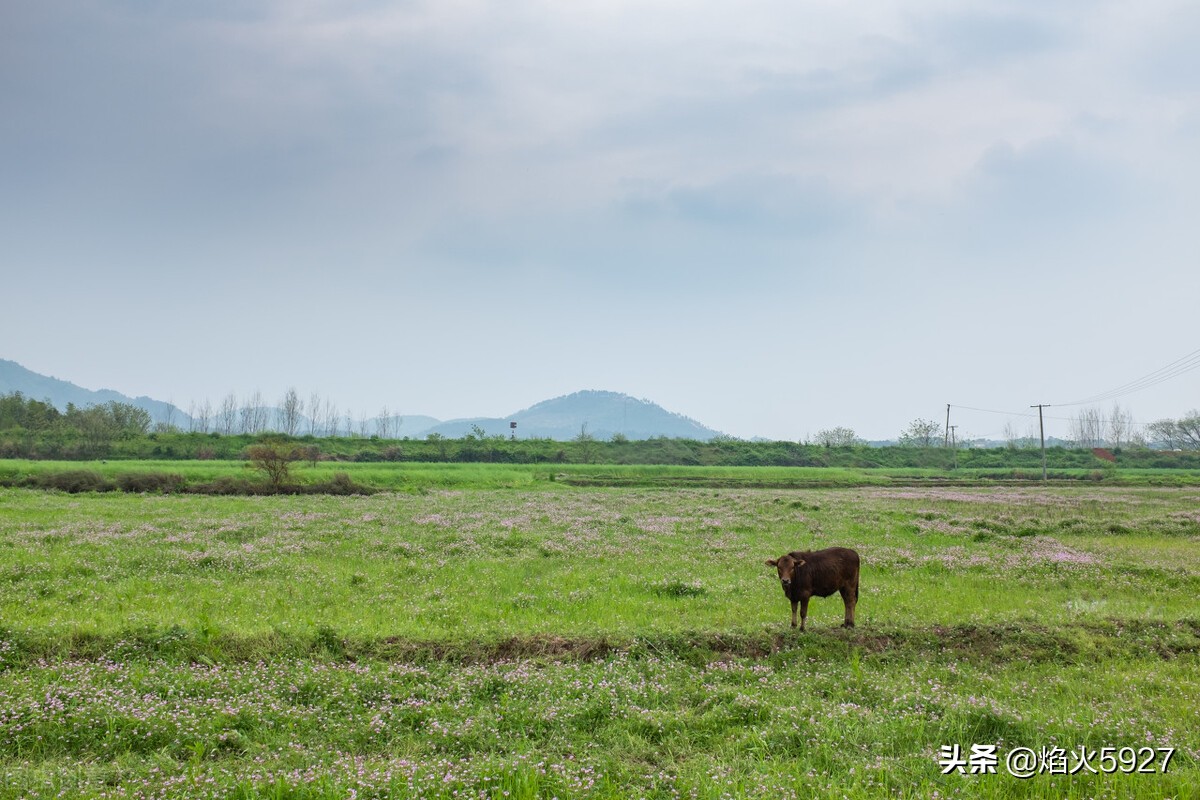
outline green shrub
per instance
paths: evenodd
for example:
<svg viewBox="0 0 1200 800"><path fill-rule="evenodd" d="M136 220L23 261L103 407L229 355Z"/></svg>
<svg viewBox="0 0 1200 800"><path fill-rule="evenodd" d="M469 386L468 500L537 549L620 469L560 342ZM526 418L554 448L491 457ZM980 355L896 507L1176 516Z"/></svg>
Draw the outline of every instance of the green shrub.
<svg viewBox="0 0 1200 800"><path fill-rule="evenodd" d="M114 484L96 472L89 470L73 470L63 472L47 473L29 478L26 483L37 488L52 489L71 493L112 491L116 488Z"/></svg>
<svg viewBox="0 0 1200 800"><path fill-rule="evenodd" d="M346 472L339 472L334 474L330 480L306 485L303 488L305 493L314 494L349 495L367 495L374 494L377 490L369 486L355 482Z"/></svg>

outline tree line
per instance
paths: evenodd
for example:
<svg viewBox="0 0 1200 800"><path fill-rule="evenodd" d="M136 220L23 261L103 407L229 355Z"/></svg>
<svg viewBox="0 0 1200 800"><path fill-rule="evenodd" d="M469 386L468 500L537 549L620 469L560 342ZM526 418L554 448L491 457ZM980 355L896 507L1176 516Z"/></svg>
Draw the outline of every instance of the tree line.
<svg viewBox="0 0 1200 800"><path fill-rule="evenodd" d="M829 428L806 442L741 440L724 436L706 442L665 437L631 441L619 434L602 441L582 430L572 441L488 435L477 427L459 439L432 434L419 439L395 437L396 428L380 421L374 426L349 428L339 423L333 436L321 425L299 425L299 417L284 420L283 431L259 421L260 411L245 412L246 423L203 431L153 423L148 412L133 405L113 402L81 408L70 405L62 412L49 403L14 393L0 396L0 458L75 459L246 459L247 447L278 436L303 448L307 460L550 463L888 467L1036 467L1035 439L1010 440L1004 448L950 449L940 423L916 419L900 434L897 446L870 447L848 427ZM1200 460L1200 410L1176 420L1162 420L1146 427L1145 437L1116 438L1115 448L1128 465L1171 467ZM1073 454L1071 448L1051 448L1051 464L1060 468L1096 466L1090 448L1113 444L1111 430L1107 437L1084 439ZM1196 459L1176 457L1165 450L1196 454Z"/></svg>
<svg viewBox="0 0 1200 800"><path fill-rule="evenodd" d="M391 438L396 435L403 420L385 405L374 419L368 419L366 414L355 414L348 409L344 411L330 399L315 391L305 398L294 387L286 390L272 407L259 390L239 399L236 392L229 392L215 407L208 398L199 403L189 403L186 418L178 423L169 418L161 421L157 426L161 432L187 431L193 433L219 433L226 436L238 434L258 434L274 432L290 436L307 435L317 437L349 436Z"/></svg>
<svg viewBox="0 0 1200 800"><path fill-rule="evenodd" d="M0 430L4 437L0 442L0 457L19 456L36 449L49 449L79 457L99 457L107 453L115 442L142 438L151 430L151 415L140 407L115 401L81 408L69 402L64 412L47 402L27 398L17 392L0 396Z"/></svg>
<svg viewBox="0 0 1200 800"><path fill-rule="evenodd" d="M1107 413L1093 407L1082 409L1068 419L1067 447L1077 449L1109 448L1113 449L1200 450L1200 410L1192 410L1179 419L1164 419L1144 425L1137 423L1131 410L1115 403ZM978 440L956 437L939 422L918 418L910 423L899 435L897 443L901 447L977 446ZM1041 437L1036 418L1032 418L1023 431L1011 422L1005 424L1002 435L1005 446L1011 449L1038 447ZM840 447L866 444L850 427L837 427L819 430L812 441L828 447Z"/></svg>

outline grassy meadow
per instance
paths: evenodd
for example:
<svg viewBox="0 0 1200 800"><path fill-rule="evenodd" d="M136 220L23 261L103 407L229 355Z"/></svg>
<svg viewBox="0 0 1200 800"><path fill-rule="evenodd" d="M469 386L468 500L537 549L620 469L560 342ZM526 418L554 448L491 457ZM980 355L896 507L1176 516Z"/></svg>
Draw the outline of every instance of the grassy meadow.
<svg viewBox="0 0 1200 800"><path fill-rule="evenodd" d="M1200 488L1143 486L777 486L787 471L767 469L738 485L655 488L570 485L541 469L462 464L462 472L370 496L217 497L193 495L75 494L0 488L0 797L255 798L440 797L985 797L1196 797L1200 767ZM813 599L805 634L788 629L789 607L766 560L793 548L853 546L864 559L857 629L842 630L840 598ZM942 746L998 745L997 774L941 774ZM1077 774L1007 775L1005 754L1026 746Z"/></svg>
<svg viewBox="0 0 1200 800"><path fill-rule="evenodd" d="M1040 483L1041 469L999 467L954 469L906 467L754 466L705 466L670 464L485 463L298 461L291 465L291 481L302 485L328 481L341 472L357 484L378 490L404 492L443 489L555 488L555 484L580 487L641 488L770 488L781 489L927 485ZM18 485L23 479L82 472L110 481L130 475L177 475L183 484L196 485L226 479L262 481L264 476L246 461L230 460L57 461L51 460L0 459L0 487ZM1109 464L1090 468L1049 469L1050 484L1084 483L1129 486L1200 486L1200 470L1119 468Z"/></svg>

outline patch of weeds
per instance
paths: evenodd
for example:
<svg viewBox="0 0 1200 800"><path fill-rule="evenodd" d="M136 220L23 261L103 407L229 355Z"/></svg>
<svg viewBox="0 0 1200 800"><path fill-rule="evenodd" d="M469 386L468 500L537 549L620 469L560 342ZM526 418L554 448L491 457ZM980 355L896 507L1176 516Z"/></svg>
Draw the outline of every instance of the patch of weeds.
<svg viewBox="0 0 1200 800"><path fill-rule="evenodd" d="M345 472L337 472L327 481L305 485L302 490L307 494L324 494L345 496L354 495L370 495L376 493L377 489L355 481Z"/></svg>
<svg viewBox="0 0 1200 800"><path fill-rule="evenodd" d="M541 543L537 539L521 532L513 531L506 536L497 538L494 542L496 550L510 553L514 553L534 546Z"/></svg>
<svg viewBox="0 0 1200 800"><path fill-rule="evenodd" d="M689 597L696 597L706 595L707 591L699 580L685 581L677 579L663 579L662 581L652 584L650 588L651 592L659 596L680 598Z"/></svg>
<svg viewBox="0 0 1200 800"><path fill-rule="evenodd" d="M526 593L519 593L512 598L511 604L514 609L523 609L532 607L538 602L538 598L534 595Z"/></svg>
<svg viewBox="0 0 1200 800"><path fill-rule="evenodd" d="M313 644L314 650L323 651L334 657L344 657L346 650L346 643L336 630L328 626L320 626L316 631L313 638Z"/></svg>
<svg viewBox="0 0 1200 800"><path fill-rule="evenodd" d="M148 472L146 473L123 473L117 476L116 481L117 488L124 492L135 493L170 493L182 491L186 485L186 480L182 475L174 473Z"/></svg>
<svg viewBox="0 0 1200 800"><path fill-rule="evenodd" d="M0 672L10 668L17 667L25 662L25 649L21 637L14 631L0 630Z"/></svg>

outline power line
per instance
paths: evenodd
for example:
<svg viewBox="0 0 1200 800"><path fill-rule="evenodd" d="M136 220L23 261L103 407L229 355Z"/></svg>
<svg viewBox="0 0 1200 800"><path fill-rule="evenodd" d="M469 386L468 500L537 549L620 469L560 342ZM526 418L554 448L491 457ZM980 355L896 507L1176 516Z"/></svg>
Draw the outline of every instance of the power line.
<svg viewBox="0 0 1200 800"><path fill-rule="evenodd" d="M963 405L952 404L955 409L967 410L1011 417L1021 417L1035 420L1039 415L1030 413L977 408ZM1044 419L1068 422L1074 422L1077 418L1048 415L1044 415ZM1120 420L1129 424L1140 427L1146 427L1154 423L1130 422L1126 420ZM1113 422L1113 418L1103 417L1097 417L1098 422L1106 423ZM1046 407L1051 407L1051 404L1042 404ZM1036 409L1036 405L1031 407Z"/></svg>
<svg viewBox="0 0 1200 800"><path fill-rule="evenodd" d="M1007 416L1015 416L1032 417L1037 416L1032 414L1024 412L1003 411L997 410L977 408L964 405L952 404L954 408L975 411L985 413L997 414Z"/></svg>
<svg viewBox="0 0 1200 800"><path fill-rule="evenodd" d="M1169 364L1142 377L1102 393L1070 402L1054 404L1061 406L1081 405L1102 402L1106 400L1113 399L1145 389L1200 367L1200 348Z"/></svg>
<svg viewBox="0 0 1200 800"><path fill-rule="evenodd" d="M1098 394L1069 402L1052 404L1056 406L1074 406L1097 403L1131 394L1153 386L1184 374L1200 367L1200 348L1166 365L1135 380ZM1030 418L1036 415L1024 412L989 409L953 404L956 408L984 413L995 414L1012 417L1025 417ZM1070 418L1046 416L1046 418L1064 421L1074 421ZM1147 423L1134 423L1142 426Z"/></svg>

